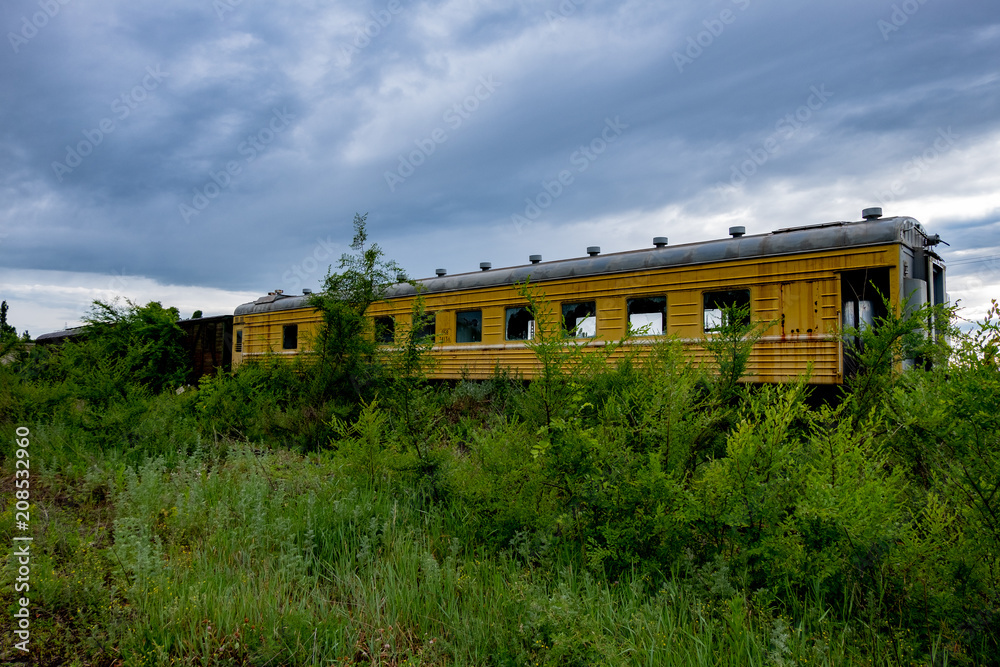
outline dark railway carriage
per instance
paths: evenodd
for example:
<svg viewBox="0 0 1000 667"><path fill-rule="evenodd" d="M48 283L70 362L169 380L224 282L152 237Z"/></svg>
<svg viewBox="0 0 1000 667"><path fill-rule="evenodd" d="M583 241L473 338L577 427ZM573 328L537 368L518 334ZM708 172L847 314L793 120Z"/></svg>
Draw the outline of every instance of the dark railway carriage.
<svg viewBox="0 0 1000 667"><path fill-rule="evenodd" d="M201 376L215 373L217 369L229 370L232 362L233 339L232 334L234 318L231 314L218 316L204 317L178 320L176 324L185 334L183 343L187 356L188 382L196 384ZM70 329L43 334L36 338L36 344L58 346L70 340L82 340L87 334L87 327L78 327Z"/></svg>
<svg viewBox="0 0 1000 667"><path fill-rule="evenodd" d="M73 328L42 334L37 337L34 342L39 345L43 346L50 345L60 345L68 340L75 339L79 339L85 332L85 327L76 327Z"/></svg>
<svg viewBox="0 0 1000 667"><path fill-rule="evenodd" d="M217 369L227 370L231 367L233 343L232 337L233 315L221 315L180 320L176 323L185 333L184 345L189 359L189 382L196 384L201 376L215 373Z"/></svg>
<svg viewBox="0 0 1000 667"><path fill-rule="evenodd" d="M705 358L704 341L715 334L724 306L749 305L752 319L772 323L752 352L748 381L777 382L799 377L812 367L812 382L822 384L842 383L845 372L845 346L838 333L842 328L872 323L884 307L878 293L885 294L894 308L945 303L945 265L934 249L940 238L928 234L913 217L881 218L881 209L866 209L863 220L781 228L769 233L746 236L742 227L730 228L731 238L673 246L655 238L653 248L601 255L598 248L588 249L589 257L545 262L534 256L527 265L468 273L418 280L433 320L435 378L488 377L497 363L516 369L529 379L536 371L536 360L526 341L534 336L534 321L515 285L530 279L563 318L563 325L589 346L598 347L636 331L628 345L641 345L666 334L680 339L694 358ZM277 291L252 303L242 304L235 311L233 365L264 354L293 355L306 351L304 343L317 329L320 320L305 296L289 296ZM391 287L386 298L368 309L389 344L394 330L408 328L415 288L405 282Z"/></svg>

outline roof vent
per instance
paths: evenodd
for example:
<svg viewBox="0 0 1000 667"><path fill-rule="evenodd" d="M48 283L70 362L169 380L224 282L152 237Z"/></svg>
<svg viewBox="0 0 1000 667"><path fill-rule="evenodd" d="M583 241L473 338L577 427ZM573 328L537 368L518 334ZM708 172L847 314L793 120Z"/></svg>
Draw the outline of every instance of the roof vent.
<svg viewBox="0 0 1000 667"><path fill-rule="evenodd" d="M862 217L866 220L874 220L879 219L882 215L882 207L872 207L870 208L863 209L862 213Z"/></svg>
<svg viewBox="0 0 1000 667"><path fill-rule="evenodd" d="M283 290L281 289L276 289L274 293L276 294L274 295L281 295L283 294Z"/></svg>
<svg viewBox="0 0 1000 667"><path fill-rule="evenodd" d="M598 246L588 246L587 249L587 253L592 257L599 255L602 249Z"/></svg>
<svg viewBox="0 0 1000 667"><path fill-rule="evenodd" d="M491 270L492 266L491 262L481 262L479 266L482 271L486 271Z"/></svg>
<svg viewBox="0 0 1000 667"><path fill-rule="evenodd" d="M314 292L311 289L307 288L303 288L302 293L303 291L303 295L310 295Z"/></svg>
<svg viewBox="0 0 1000 667"><path fill-rule="evenodd" d="M436 276L441 277L441 276L445 276L447 274L447 270L444 268L437 268L435 271Z"/></svg>
<svg viewBox="0 0 1000 667"><path fill-rule="evenodd" d="M668 245L668 237L654 237L653 242L654 246L658 248L664 247Z"/></svg>
<svg viewBox="0 0 1000 667"><path fill-rule="evenodd" d="M529 256L529 260L531 264L537 264L541 262L542 260L542 255L538 254L534 254L536 255L531 255Z"/></svg>
<svg viewBox="0 0 1000 667"><path fill-rule="evenodd" d="M739 238L743 236L746 232L745 226L733 226L729 228L729 234L734 238Z"/></svg>

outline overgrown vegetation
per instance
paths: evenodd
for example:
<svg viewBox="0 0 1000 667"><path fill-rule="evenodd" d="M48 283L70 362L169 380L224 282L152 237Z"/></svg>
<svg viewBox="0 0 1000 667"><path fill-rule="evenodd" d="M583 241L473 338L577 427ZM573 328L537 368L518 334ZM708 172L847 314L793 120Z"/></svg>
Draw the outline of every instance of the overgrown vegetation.
<svg viewBox="0 0 1000 667"><path fill-rule="evenodd" d="M180 664L589 665L996 664L1000 618L1000 307L971 333L950 332L950 344L921 335L934 313L891 314L875 328L857 331L859 372L836 401L817 401L805 383L758 387L739 384L758 325L732 311L711 347L713 368L698 368L678 340L633 346L626 340L594 353L563 334L540 290L522 287L535 318L539 379L527 385L499 369L492 380L433 385L425 381L428 341L419 337L422 302L391 352L371 345L362 313L397 276L367 236L359 216L354 247L317 302L338 334L320 338L322 361L294 367L266 361L185 389L175 354L174 312L156 305L96 305L88 337L56 351L19 347L0 369L0 419L6 499L12 498L14 429L31 429L32 664ZM11 637L16 562L8 553L4 569L2 632ZM898 362L914 348L938 364L901 373ZM15 531L13 503L7 502L0 523L8 544ZM3 659L22 659L8 641Z"/></svg>

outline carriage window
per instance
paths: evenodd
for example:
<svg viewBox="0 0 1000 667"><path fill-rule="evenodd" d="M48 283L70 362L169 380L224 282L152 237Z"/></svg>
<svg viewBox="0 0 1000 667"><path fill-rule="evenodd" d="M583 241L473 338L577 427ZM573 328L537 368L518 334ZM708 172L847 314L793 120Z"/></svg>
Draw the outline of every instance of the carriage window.
<svg viewBox="0 0 1000 667"><path fill-rule="evenodd" d="M482 314L481 310L456 312L456 343L477 342L482 342Z"/></svg>
<svg viewBox="0 0 1000 667"><path fill-rule="evenodd" d="M887 316L887 311L883 304L882 295L889 293L889 269L864 269L846 272L842 274L841 292L843 297L842 322L843 328L854 328L873 327L877 319Z"/></svg>
<svg viewBox="0 0 1000 667"><path fill-rule="evenodd" d="M282 348L286 350L297 349L297 334L298 324L283 325L283 341Z"/></svg>
<svg viewBox="0 0 1000 667"><path fill-rule="evenodd" d="M562 304L563 326L567 336L580 337L594 337L596 333L596 302L584 302L586 303Z"/></svg>
<svg viewBox="0 0 1000 667"><path fill-rule="evenodd" d="M241 329L236 332L235 352L242 352L243 334L243 330Z"/></svg>
<svg viewBox="0 0 1000 667"><path fill-rule="evenodd" d="M533 315L527 307L506 308L506 319L505 336L506 340L530 340L534 338L535 322Z"/></svg>
<svg viewBox="0 0 1000 667"><path fill-rule="evenodd" d="M627 299L627 307L629 322L629 331L635 335L662 335L666 329L666 296Z"/></svg>
<svg viewBox="0 0 1000 667"><path fill-rule="evenodd" d="M423 326L418 329L416 338L434 337L436 334L436 313L432 312L426 312L424 318Z"/></svg>
<svg viewBox="0 0 1000 667"><path fill-rule="evenodd" d="M375 341L381 343L392 343L394 340L394 334L395 322L393 317L388 316L374 317L374 325Z"/></svg>
<svg viewBox="0 0 1000 667"><path fill-rule="evenodd" d="M704 332L716 332L726 325L724 314L726 308L743 308L741 319L738 324L745 325L750 323L750 290L732 290L728 291L708 292L704 293Z"/></svg>

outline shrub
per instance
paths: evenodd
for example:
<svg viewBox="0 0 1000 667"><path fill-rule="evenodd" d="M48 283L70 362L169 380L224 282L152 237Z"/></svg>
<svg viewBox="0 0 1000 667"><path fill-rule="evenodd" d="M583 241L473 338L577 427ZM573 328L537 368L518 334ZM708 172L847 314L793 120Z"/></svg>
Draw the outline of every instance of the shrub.
<svg viewBox="0 0 1000 667"><path fill-rule="evenodd" d="M382 250L376 243L369 244L366 226L367 215L356 214L354 220L354 235L351 247L353 254L344 254L338 263L339 272L329 271L324 281L323 289L310 297L310 304L319 310L322 322L319 332L312 346L318 356L312 370L314 397L322 401L338 395L348 394L360 399L370 398L381 383L380 367L376 363L378 348L370 320L365 315L367 308L384 297L389 287L396 282L402 271L396 263L385 258Z"/></svg>

